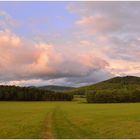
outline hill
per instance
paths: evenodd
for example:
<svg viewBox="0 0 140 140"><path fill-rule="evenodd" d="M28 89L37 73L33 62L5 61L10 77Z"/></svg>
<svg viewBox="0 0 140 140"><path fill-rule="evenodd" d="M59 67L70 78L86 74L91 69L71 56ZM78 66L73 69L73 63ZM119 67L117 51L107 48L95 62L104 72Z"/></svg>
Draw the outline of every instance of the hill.
<svg viewBox="0 0 140 140"><path fill-rule="evenodd" d="M60 86L52 85L49 85L45 86L37 87L40 89L48 90L52 91L61 92L68 91L74 89L74 87Z"/></svg>
<svg viewBox="0 0 140 140"><path fill-rule="evenodd" d="M93 91L103 90L107 90L122 89L131 89L129 90L136 89L140 89L140 77L132 76L125 76L123 77L116 77L100 82L99 83L87 86L85 86L77 88L74 89L69 91L70 92L75 94L82 95L86 93L84 92L95 90Z"/></svg>
<svg viewBox="0 0 140 140"><path fill-rule="evenodd" d="M92 88L96 90L100 90L111 89L109 90L113 89L124 88L128 88L133 89L131 88L135 89L133 88L139 88L140 86L140 77L130 76L126 76L124 77L117 77L110 79L109 79L105 81L100 82L94 85L86 86L85 88L89 89L93 89Z"/></svg>
<svg viewBox="0 0 140 140"><path fill-rule="evenodd" d="M130 76L126 76L124 77L117 77L98 83L93 85L87 86L82 87L71 90L71 94L72 93L76 95L86 95L87 101L87 102L92 103L113 103L130 102L140 102L140 77Z"/></svg>

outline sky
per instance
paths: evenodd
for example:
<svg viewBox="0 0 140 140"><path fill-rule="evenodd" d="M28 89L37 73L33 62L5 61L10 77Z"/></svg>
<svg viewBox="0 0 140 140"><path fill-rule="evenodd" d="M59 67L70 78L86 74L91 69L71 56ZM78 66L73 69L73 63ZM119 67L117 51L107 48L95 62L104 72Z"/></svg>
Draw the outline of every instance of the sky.
<svg viewBox="0 0 140 140"><path fill-rule="evenodd" d="M134 2L111 1L105 2L106 1L98 2L93 1L85 2L63 2L59 1L29 2L4 2L0 1L0 84L23 86L33 86L52 85L75 86L75 87L92 84L117 76L125 76L127 75L140 76L140 1Z"/></svg>

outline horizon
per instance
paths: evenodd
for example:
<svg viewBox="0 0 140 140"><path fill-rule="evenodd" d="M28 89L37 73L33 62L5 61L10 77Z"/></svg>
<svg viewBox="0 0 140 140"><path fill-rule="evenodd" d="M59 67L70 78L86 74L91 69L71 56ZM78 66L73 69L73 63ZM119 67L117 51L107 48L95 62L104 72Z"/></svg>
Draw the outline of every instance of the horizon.
<svg viewBox="0 0 140 140"><path fill-rule="evenodd" d="M81 87L94 85L102 82L106 81L116 78L120 77L119 78L131 77L135 77L140 78L139 76L127 75L125 76L118 76L107 79L94 83L89 84L82 86L72 86L58 85L53 84L55 85L48 85L50 84L46 85L37 86L33 85L24 85L26 86L20 85L6 85L8 84L1 85L0 83L0 86L13 86L26 87L39 87L52 86L65 87L76 88L80 88Z"/></svg>
<svg viewBox="0 0 140 140"><path fill-rule="evenodd" d="M138 18L140 14L140 2L124 2L120 1L116 2L97 2L93 1L87 2L79 2L45 1L41 2L37 1L33 2L18 2L8 2L0 1L0 85L32 86L56 85L63 86L77 87L94 84L114 77L131 75L140 77L140 19Z"/></svg>

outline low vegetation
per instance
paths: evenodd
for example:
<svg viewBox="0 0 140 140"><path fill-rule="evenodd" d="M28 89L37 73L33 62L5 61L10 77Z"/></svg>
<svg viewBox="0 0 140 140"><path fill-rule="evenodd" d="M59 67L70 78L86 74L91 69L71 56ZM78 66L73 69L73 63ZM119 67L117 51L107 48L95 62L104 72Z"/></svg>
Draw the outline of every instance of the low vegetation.
<svg viewBox="0 0 140 140"><path fill-rule="evenodd" d="M7 138L5 139L14 138L12 139L21 138L21 139L25 138L29 139L42 138L75 139L85 139L92 138L99 139L97 138L106 139L112 139L114 138L119 139L127 138L125 139L136 138L140 138L140 103L135 103L129 104L131 103L111 104L88 104L77 102L78 101L72 102L30 102L13 102L0 102L0 138L2 139Z"/></svg>

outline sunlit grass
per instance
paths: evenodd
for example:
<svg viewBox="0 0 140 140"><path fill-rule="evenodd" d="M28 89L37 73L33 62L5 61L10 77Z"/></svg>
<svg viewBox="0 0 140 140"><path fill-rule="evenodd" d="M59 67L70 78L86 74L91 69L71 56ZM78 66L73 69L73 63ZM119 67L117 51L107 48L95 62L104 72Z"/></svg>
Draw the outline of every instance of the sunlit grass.
<svg viewBox="0 0 140 140"><path fill-rule="evenodd" d="M140 138L140 103L118 104L87 104L79 101L77 102L0 102L0 138L44 138L45 132L47 138L47 130L55 138ZM46 122L49 121L48 117L51 113L52 120L51 118L51 124ZM48 123L52 127L47 127ZM48 130L50 128L53 130Z"/></svg>

